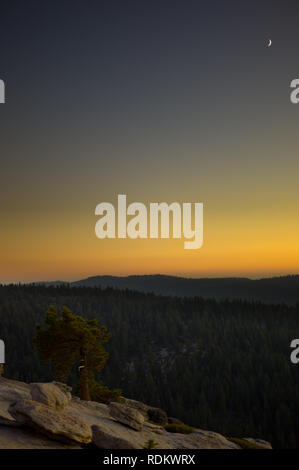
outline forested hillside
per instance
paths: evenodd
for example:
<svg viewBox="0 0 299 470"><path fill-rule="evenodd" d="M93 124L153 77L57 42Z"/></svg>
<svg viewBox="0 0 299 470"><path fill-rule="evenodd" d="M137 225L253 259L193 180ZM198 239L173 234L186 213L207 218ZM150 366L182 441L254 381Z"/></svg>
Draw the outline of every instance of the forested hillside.
<svg viewBox="0 0 299 470"><path fill-rule="evenodd" d="M295 305L299 300L299 275L293 275L260 279L238 278L186 278L174 276L158 275L137 275L133 276L95 276L70 283L74 286L97 287L105 288L110 287L118 289L129 289L149 293L154 293L160 295L188 297L200 296L206 298L214 298L217 300L230 299L254 301L260 301L266 303L285 303L289 305Z"/></svg>
<svg viewBox="0 0 299 470"><path fill-rule="evenodd" d="M255 436L271 441L274 447L299 447L299 367L290 363L290 341L299 336L299 307L292 307L240 301L217 301L198 298L161 297L132 291L81 287L0 286L0 337L6 343L6 360L5 373L7 377L28 381L42 381L54 378L53 368L41 363L36 348L31 344L36 322L43 322L47 308L53 303L59 308L66 305L76 314L89 318L95 318L107 326L113 335L106 347L111 355L102 374L103 383L112 387L122 388L124 395L164 409L170 415L201 428L217 431L228 436ZM75 382L77 378L75 370L70 381Z"/></svg>

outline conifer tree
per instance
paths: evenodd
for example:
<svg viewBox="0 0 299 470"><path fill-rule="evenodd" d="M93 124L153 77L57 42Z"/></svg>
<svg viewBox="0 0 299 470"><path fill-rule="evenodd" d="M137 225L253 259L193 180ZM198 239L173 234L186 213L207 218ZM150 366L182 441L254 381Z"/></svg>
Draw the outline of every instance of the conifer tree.
<svg viewBox="0 0 299 470"><path fill-rule="evenodd" d="M56 308L52 305L46 313L46 328L42 328L39 324L36 327L36 334L33 340L39 350L42 360L46 362L53 362L56 372L57 377L62 381L66 381L71 369L74 364L78 367L80 374L80 398L84 400L90 401L89 380L95 370L100 371L104 366L108 358L108 354L104 348L103 343L107 342L111 336L107 331L105 325L99 328L96 320L88 320L72 313L67 307L63 307L60 315L58 315Z"/></svg>

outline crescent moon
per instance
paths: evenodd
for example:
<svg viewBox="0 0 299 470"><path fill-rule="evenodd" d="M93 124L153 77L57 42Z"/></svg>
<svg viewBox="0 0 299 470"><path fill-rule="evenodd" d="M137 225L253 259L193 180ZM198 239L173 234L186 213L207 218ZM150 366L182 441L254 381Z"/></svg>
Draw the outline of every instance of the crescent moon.
<svg viewBox="0 0 299 470"><path fill-rule="evenodd" d="M270 38L269 40L268 46L269 48L272 44L272 40Z"/></svg>

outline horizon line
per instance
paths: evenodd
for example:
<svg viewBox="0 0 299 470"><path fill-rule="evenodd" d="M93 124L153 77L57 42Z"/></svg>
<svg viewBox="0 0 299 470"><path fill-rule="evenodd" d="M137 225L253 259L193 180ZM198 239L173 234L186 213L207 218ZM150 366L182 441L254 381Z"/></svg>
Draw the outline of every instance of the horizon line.
<svg viewBox="0 0 299 470"><path fill-rule="evenodd" d="M278 275L257 277L239 276L214 276L192 277L179 275L169 274L155 273L157 274L132 274L124 275L102 274L92 275L78 279L74 280L62 280L58 279L54 280L46 280L20 281L4 282L0 281L0 285L19 285L44 284L51 283L70 284L98 277L103 278L118 278L122 279L134 277L164 277L181 279L188 280L220 280L229 279L257 281L260 280L274 279L290 277L298 277L299 273L293 274L284 274Z"/></svg>

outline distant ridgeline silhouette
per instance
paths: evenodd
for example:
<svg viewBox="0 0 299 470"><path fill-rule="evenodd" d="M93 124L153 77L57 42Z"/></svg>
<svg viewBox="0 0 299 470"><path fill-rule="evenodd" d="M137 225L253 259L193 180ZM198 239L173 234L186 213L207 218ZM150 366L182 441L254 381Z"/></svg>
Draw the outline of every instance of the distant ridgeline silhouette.
<svg viewBox="0 0 299 470"><path fill-rule="evenodd" d="M299 302L299 275L293 275L253 280L248 278L202 278L196 279L162 275L134 275L125 277L111 276L95 276L69 283L72 286L103 287L101 288L112 287L119 289L127 289L158 294L159 295L187 297L199 296L205 298L214 298L219 300L226 299L239 299L261 301L267 303L284 303L293 305ZM58 285L68 283L62 281L40 283L48 285Z"/></svg>

